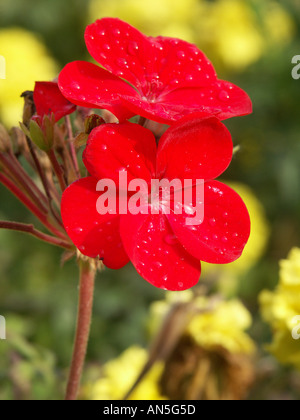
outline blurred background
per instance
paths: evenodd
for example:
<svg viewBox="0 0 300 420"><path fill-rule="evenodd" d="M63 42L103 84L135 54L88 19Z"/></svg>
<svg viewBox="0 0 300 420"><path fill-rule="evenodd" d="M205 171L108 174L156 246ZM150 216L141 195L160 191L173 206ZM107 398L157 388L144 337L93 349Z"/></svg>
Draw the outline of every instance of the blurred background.
<svg viewBox="0 0 300 420"><path fill-rule="evenodd" d="M251 239L240 262L224 267L204 265L201 283L205 289L204 297L197 298L198 311L188 329L183 332L175 351L163 365L157 363L133 396L138 399L157 398L181 399L192 397L202 399L240 398L259 399L300 399L300 340L294 341L291 335L293 316L300 315L300 228L300 122L299 113L300 81L292 78L292 57L300 53L300 4L298 0L69 0L63 2L59 0L0 0L0 54L7 59L7 80L0 80L0 122L9 128L18 124L22 114L21 92L33 89L35 80L52 80L68 61L90 59L85 47L83 35L86 25L103 16L119 17L150 36L163 35L181 38L198 45L212 61L220 78L228 80L242 87L253 100L254 112L251 116L225 121L232 134L235 145L241 146L223 180L230 183L244 199L250 211L253 226ZM8 340L0 342L0 399L61 399L71 353L76 312L78 275L74 260L60 267L61 252L32 238L1 230L0 235L0 315L6 316ZM118 271L105 270L97 280L93 323L82 395L85 399L121 398L132 384L147 357L146 350L166 311L176 301L187 302L193 298L188 294L174 296L154 288L140 278L132 267ZM0 185L0 219L32 222L34 218ZM192 380L188 393L182 384L189 368L183 366L184 355L194 356L201 381ZM178 378L176 390L172 389L169 377ZM215 305L208 304L216 295L219 299ZM215 379L221 375L223 386Z"/></svg>

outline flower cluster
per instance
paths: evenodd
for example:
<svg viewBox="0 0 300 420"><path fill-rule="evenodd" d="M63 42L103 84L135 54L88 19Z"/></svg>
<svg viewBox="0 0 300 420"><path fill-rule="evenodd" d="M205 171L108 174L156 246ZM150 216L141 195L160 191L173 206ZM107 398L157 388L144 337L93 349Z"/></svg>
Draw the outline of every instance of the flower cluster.
<svg viewBox="0 0 300 420"><path fill-rule="evenodd" d="M274 292L264 290L260 296L260 302L263 319L271 326L273 333L273 341L267 348L281 363L294 366L300 370L299 340L297 340L300 328L300 249L294 248L289 254L288 259L281 261L280 266L280 273L279 284Z"/></svg>
<svg viewBox="0 0 300 420"><path fill-rule="evenodd" d="M163 37L147 37L120 19L104 18L87 27L85 37L87 47L92 56L101 66L84 61L69 63L60 73L57 82L36 82L34 92L24 92L25 105L21 127L26 137L26 154L28 162L34 167L44 187L44 193L26 176L20 175L20 164L7 140L0 157L6 172L1 174L1 182L21 200L57 238L50 238L50 242L62 241L65 248L72 249L71 240L81 255L101 261L109 268L119 269L131 261L140 275L156 287L168 290L185 290L197 284L201 273L201 261L216 264L225 264L236 261L241 255L250 235L250 221L247 209L239 195L231 188L216 180L228 167L232 159L233 145L230 133L221 121L231 117L249 114L252 110L251 100L243 90L229 82L218 79L212 64L197 47L179 39ZM88 176L82 179L76 148L85 145L83 160ZM74 143L73 129L69 115L78 110L73 123L81 132ZM92 114L94 107L102 110L102 117ZM23 231L30 228L13 225ZM60 189L53 181L54 173ZM63 117L66 123L59 123Z"/></svg>
<svg viewBox="0 0 300 420"><path fill-rule="evenodd" d="M248 212L240 197L230 188L215 180L230 164L233 148L230 134L220 120L235 116L251 113L251 102L246 93L233 84L218 79L211 63L197 47L181 40L163 37L149 38L119 19L104 18L87 27L85 38L89 52L102 67L86 62L74 62L67 65L59 75L58 84L63 95L77 106L104 109L114 114L120 122L116 124L101 124L90 133L84 154L83 161L90 176L77 181L64 192L62 200L62 216L66 230L76 247L86 256L101 259L108 268L121 268L131 260L140 275L156 287L172 290L182 290L192 287L198 282L201 270L200 260L212 263L229 263L239 258L249 237L250 225ZM120 172L126 172L128 181L138 179L150 186L152 180L191 181L189 203L180 204L176 192L169 193L173 211L167 214L165 203L158 190L155 204L147 199L154 193L151 189L141 197L140 213L123 214L120 204L115 212L102 213L96 204L101 196L98 181L104 179L114 181L117 191L122 190L119 177ZM200 201L195 188L200 181L204 181L204 219L201 224L189 225L187 218L195 215L195 208ZM147 119L153 122L170 125L161 138L155 137L147 127ZM136 115L142 117L139 124L127 121Z"/></svg>

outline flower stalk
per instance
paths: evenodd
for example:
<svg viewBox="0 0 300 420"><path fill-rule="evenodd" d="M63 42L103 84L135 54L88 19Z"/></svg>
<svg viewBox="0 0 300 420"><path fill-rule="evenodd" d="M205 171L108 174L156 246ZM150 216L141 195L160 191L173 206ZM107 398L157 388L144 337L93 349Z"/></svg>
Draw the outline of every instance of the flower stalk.
<svg viewBox="0 0 300 420"><path fill-rule="evenodd" d="M79 300L78 307L78 311L76 331L75 336L74 347L67 388L65 400L70 401L75 401L78 397L79 390L82 373L86 355L91 324L93 302L95 277L96 273L96 265L93 260L85 259L79 259L80 273Z"/></svg>

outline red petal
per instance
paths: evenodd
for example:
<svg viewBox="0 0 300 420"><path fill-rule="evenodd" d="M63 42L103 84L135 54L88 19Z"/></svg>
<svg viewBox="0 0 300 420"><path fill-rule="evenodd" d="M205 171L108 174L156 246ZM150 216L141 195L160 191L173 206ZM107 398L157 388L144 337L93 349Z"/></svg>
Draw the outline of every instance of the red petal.
<svg viewBox="0 0 300 420"><path fill-rule="evenodd" d="M120 124L105 124L94 129L90 135L83 157L84 163L91 175L99 180L103 178L108 178L114 181L118 185L120 171L127 171L129 183L133 179L142 179L148 182L155 176L156 148L156 143L155 138L151 131L137 124L127 122Z"/></svg>
<svg viewBox="0 0 300 420"><path fill-rule="evenodd" d="M211 263L216 263L221 264L233 262L240 257L250 235L250 220L248 212L245 205L239 195L226 185L216 181L210 181L205 184L204 207L205 212L204 221L201 225L195 226L188 226L186 223L187 214L177 215L174 214L167 216L177 237L186 250L197 259Z"/></svg>
<svg viewBox="0 0 300 420"><path fill-rule="evenodd" d="M158 179L167 178L170 180L179 179L183 181L187 179L195 180L207 180L215 178L225 171L229 165L232 157L233 146L230 133L224 125L215 117L204 117L200 114L194 114L179 121L167 130L160 140L157 158L157 175Z"/></svg>
<svg viewBox="0 0 300 420"><path fill-rule="evenodd" d="M97 200L99 197L100 193L96 192L96 186L97 182L93 177L88 177L75 182L66 189L63 194L61 211L64 225L68 234L75 245L84 255L93 258L99 257L103 260L105 265L110 268L117 269L126 265L129 261L123 246L119 231L120 220L119 216L113 215L108 215L102 216L98 214L96 207Z"/></svg>
<svg viewBox="0 0 300 420"><path fill-rule="evenodd" d="M216 80L216 74L212 65L203 53L195 46L179 39L161 37L155 38L147 37L127 23L115 18L104 18L87 27L85 37L87 48L95 60L112 73L129 81L148 97L155 94L176 89L180 86L204 86Z"/></svg>
<svg viewBox="0 0 300 420"><path fill-rule="evenodd" d="M105 68L115 75L127 80L139 89L144 89L147 85L145 70L145 65L151 72L156 63L154 59L156 54L156 48L152 48L148 38L133 27L126 23L116 18L103 18L90 25L86 28L85 37L86 44L89 51L93 58Z"/></svg>
<svg viewBox="0 0 300 420"><path fill-rule="evenodd" d="M176 238L165 216L161 215L131 215L129 214L121 217L121 234L125 248L133 264L140 275L146 280L158 288L169 290L184 290L195 286L199 280L201 272L200 262L187 253L180 244Z"/></svg>
<svg viewBox="0 0 300 420"><path fill-rule="evenodd" d="M158 37L156 38L151 38L152 42L158 43L161 47L162 52L159 64L159 80L164 88L163 94L178 88L204 86L216 81L217 76L213 66L203 52L199 50L196 46L185 41L179 39L163 37Z"/></svg>
<svg viewBox="0 0 300 420"><path fill-rule="evenodd" d="M137 96L138 94L130 85L103 69L91 63L80 61L68 63L60 73L58 82L60 90L64 96L77 105L90 108L96 108L109 110L121 121L131 118L134 114L123 106L120 101L119 95Z"/></svg>
<svg viewBox="0 0 300 420"><path fill-rule="evenodd" d="M50 115L54 112L55 120L56 122L65 116L70 114L76 110L76 106L72 103L67 100L61 93L59 89L58 84L54 82L36 82L33 97L38 117L39 115L43 119L44 115Z"/></svg>
<svg viewBox="0 0 300 420"><path fill-rule="evenodd" d="M231 83L219 80L211 85L207 85L206 87L191 89L193 88L178 89L160 98L160 104L167 108L171 118L174 122L181 116L195 112L208 112L211 114L216 115L219 119L224 120L233 117L246 115L252 113L252 103L250 98L242 89Z"/></svg>

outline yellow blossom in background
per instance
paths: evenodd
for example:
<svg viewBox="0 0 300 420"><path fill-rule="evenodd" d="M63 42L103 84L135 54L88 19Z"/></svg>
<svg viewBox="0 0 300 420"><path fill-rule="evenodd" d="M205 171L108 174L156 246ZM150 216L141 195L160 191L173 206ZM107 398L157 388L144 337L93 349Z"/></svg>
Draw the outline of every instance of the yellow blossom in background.
<svg viewBox="0 0 300 420"><path fill-rule="evenodd" d="M280 275L279 284L274 292L266 291L262 292L259 299L263 318L271 326L273 333L273 342L266 348L282 363L292 365L300 370L300 340L295 340L292 336L292 331L296 326L295 321L295 317L300 315L300 249L294 248L290 253L287 260L280 261Z"/></svg>
<svg viewBox="0 0 300 420"><path fill-rule="evenodd" d="M52 80L57 74L58 68L54 60L50 55L40 39L30 32L20 28L0 29L0 55L4 57L6 61L6 80L0 80L0 121L9 127L15 125L21 120L22 114L23 100L19 96L26 90L33 90L35 81Z"/></svg>
<svg viewBox="0 0 300 420"><path fill-rule="evenodd" d="M213 310L194 316L188 326L187 331L195 340L197 344L206 350L213 350L216 348L221 347L233 354L252 354L255 350L255 345L249 336L245 331L251 326L252 322L251 314L240 301L236 300L220 302Z"/></svg>
<svg viewBox="0 0 300 420"><path fill-rule="evenodd" d="M146 363L148 356L147 351L137 346L128 349L120 356L116 359L112 360L105 364L103 371L103 376L95 384L87 386L85 393L89 400L118 400L123 399L126 394L134 383ZM131 400L161 400L166 399L160 393L158 384L163 368L162 364L157 363L145 377L130 397Z"/></svg>
<svg viewBox="0 0 300 420"><path fill-rule="evenodd" d="M92 0L90 8L90 20L91 22L98 18L107 17L117 17L129 23L143 32L149 35L156 36L161 35L168 36L172 36L185 39L190 42L196 42L194 31L189 24L192 20L197 6L197 0L105 0Z"/></svg>
<svg viewBox="0 0 300 420"><path fill-rule="evenodd" d="M234 354L252 354L255 350L255 345L249 336L245 331L251 327L252 322L252 318L250 313L239 300L223 301L219 300L213 301L209 298L202 296L194 298L192 291L185 291L183 292L168 292L164 301L154 302L151 306L150 331L153 335L157 330L162 321L168 313L172 305L180 303L188 303L194 299L193 311L190 316L190 320L186 327L185 333L191 336L199 346L206 350L212 350L221 347Z"/></svg>
<svg viewBox="0 0 300 420"><path fill-rule="evenodd" d="M224 265L217 265L202 263L202 268L204 279L206 275L214 276L218 276L220 290L226 294L234 294L238 283L238 278L241 274L246 272L257 263L264 253L269 240L270 230L263 206L256 197L253 191L247 185L232 182L227 184L237 192L242 198L249 212L251 221L251 230L250 237L241 257L236 261L232 263Z"/></svg>
<svg viewBox="0 0 300 420"><path fill-rule="evenodd" d="M160 35L181 38L198 45L215 62L230 70L241 71L262 57L269 47L280 47L291 41L294 34L294 21L285 9L278 2L269 0L264 1L230 0L172 0L92 0L90 8L90 21L107 16L117 17L128 22L146 34L154 36Z"/></svg>

